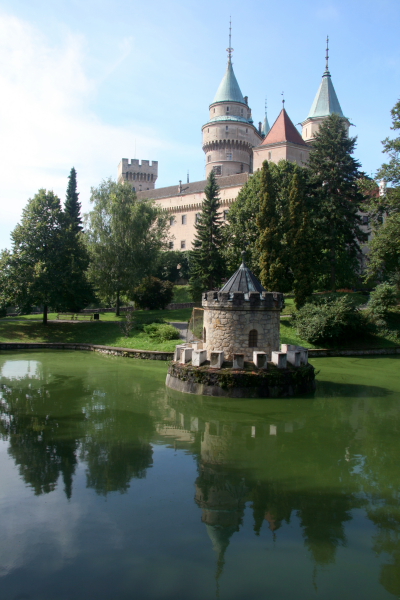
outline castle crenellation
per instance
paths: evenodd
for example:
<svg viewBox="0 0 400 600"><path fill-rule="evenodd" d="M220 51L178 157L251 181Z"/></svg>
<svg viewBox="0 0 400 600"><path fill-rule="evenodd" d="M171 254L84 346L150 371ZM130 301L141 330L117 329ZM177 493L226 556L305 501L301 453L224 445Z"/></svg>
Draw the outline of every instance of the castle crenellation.
<svg viewBox="0 0 400 600"><path fill-rule="evenodd" d="M260 293L255 291L247 293L239 291L233 292L210 291L203 294L203 299L202 304L204 308L219 310L237 310L241 307L245 310L255 310L258 308L261 310L272 310L281 311L284 306L284 297L282 293L276 292L264 292Z"/></svg>

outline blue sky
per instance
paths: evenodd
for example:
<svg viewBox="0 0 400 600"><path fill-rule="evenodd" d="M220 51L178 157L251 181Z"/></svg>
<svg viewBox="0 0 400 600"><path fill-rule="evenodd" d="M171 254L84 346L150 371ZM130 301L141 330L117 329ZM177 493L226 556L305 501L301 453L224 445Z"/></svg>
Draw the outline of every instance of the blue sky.
<svg viewBox="0 0 400 600"><path fill-rule="evenodd" d="M204 157L201 147L201 127L208 119L208 109L225 70L229 20L232 15L233 67L243 94L248 96L255 123L263 119L264 99L268 97L268 116L271 125L281 109L281 91L285 92L286 110L295 124L306 118L323 74L326 34L330 36L330 72L344 114L355 124L350 133L358 136L356 155L366 173L374 173L383 160L380 141L390 133L390 110L400 96L400 0L345 0L225 1L182 2L177 0L144 2L112 0L1 0L0 5L0 61L1 203L0 248L10 247L9 234L19 220L24 206L40 187L54 190L63 201L70 168L75 165L84 212L89 210L90 188L109 176L115 177L121 157L159 160L159 176L157 187L176 184L190 172L190 181L204 178Z"/></svg>

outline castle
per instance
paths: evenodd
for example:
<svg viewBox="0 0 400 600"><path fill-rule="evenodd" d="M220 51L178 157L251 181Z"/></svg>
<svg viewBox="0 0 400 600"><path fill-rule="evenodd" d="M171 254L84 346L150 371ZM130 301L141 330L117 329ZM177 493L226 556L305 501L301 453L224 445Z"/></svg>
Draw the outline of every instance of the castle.
<svg viewBox="0 0 400 600"><path fill-rule="evenodd" d="M302 166L306 165L314 137L323 121L334 112L343 118L348 132L350 123L343 113L334 88L328 66L328 37L326 51L326 66L322 80L307 118L301 123L302 134L297 130L283 106L271 128L266 113L263 121L255 127L247 96L243 96L232 66L232 49L229 37L227 68L213 100L209 107L209 119L202 128L203 142L202 148L206 156L206 178L212 169L218 179L222 217L226 220L230 206L251 174L260 169L265 160L276 163L284 159ZM195 234L195 224L201 210L206 180L178 185L155 189L158 172L158 162L122 159L118 167L118 181L129 181L140 199L152 199L168 214L170 229L169 249L190 250Z"/></svg>

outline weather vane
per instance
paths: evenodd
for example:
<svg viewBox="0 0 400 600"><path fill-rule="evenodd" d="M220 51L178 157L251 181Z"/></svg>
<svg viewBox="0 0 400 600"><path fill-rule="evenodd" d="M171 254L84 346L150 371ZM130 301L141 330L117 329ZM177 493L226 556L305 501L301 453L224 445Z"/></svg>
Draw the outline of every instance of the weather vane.
<svg viewBox="0 0 400 600"><path fill-rule="evenodd" d="M329 70L328 66L329 54L328 55L329 49L329 36L327 36L326 41L326 72L330 71Z"/></svg>
<svg viewBox="0 0 400 600"><path fill-rule="evenodd" d="M229 64L231 63L231 59L233 50L234 50L231 46L231 16L230 18L229 35L229 47L227 48L228 56L228 60Z"/></svg>

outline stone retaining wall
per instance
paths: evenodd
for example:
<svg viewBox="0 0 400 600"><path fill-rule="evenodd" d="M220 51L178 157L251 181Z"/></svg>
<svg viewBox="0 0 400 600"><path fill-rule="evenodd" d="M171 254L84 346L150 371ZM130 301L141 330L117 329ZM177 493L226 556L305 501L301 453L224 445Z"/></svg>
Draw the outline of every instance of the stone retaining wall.
<svg viewBox="0 0 400 600"><path fill-rule="evenodd" d="M9 350L38 350L42 349L61 350L71 350L92 351L117 356L141 359L165 361L169 361L173 359L173 352L153 351L114 347L84 343L33 343L4 342L0 344L0 351Z"/></svg>

